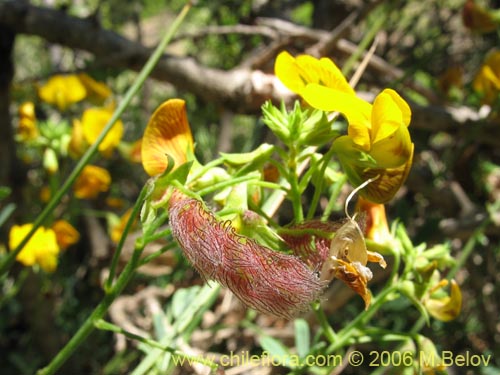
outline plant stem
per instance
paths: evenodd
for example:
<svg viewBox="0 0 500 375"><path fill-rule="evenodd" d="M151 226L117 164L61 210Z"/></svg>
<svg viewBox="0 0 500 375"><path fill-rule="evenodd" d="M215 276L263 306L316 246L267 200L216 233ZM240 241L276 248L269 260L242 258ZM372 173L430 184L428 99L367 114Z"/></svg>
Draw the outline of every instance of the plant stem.
<svg viewBox="0 0 500 375"><path fill-rule="evenodd" d="M70 340L59 352L45 368L41 369L37 372L37 375L48 375L55 374L56 372L66 361L83 342L94 329L94 325L96 321L103 318L111 304L122 291L134 274L137 265L143 248L136 248L131 259L127 264L125 268L118 278L112 289L106 294L103 299Z"/></svg>
<svg viewBox="0 0 500 375"><path fill-rule="evenodd" d="M142 207L142 204L148 192L148 185L145 185L142 189L138 198L132 210L132 212L124 228L124 230L117 245L115 252L114 252L110 268L109 275L104 285L104 289L106 292L110 292L118 263L124 243L131 228Z"/></svg>

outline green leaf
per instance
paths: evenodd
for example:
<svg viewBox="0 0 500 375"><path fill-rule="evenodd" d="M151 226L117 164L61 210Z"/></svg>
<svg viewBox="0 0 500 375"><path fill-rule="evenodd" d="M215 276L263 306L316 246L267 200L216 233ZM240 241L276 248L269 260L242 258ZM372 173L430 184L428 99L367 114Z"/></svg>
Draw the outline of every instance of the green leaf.
<svg viewBox="0 0 500 375"><path fill-rule="evenodd" d="M273 358L273 363L279 363L284 366L289 368L293 368L290 363L291 355L289 348L279 341L269 336L262 335L259 340L260 345L269 356L269 357Z"/></svg>
<svg viewBox="0 0 500 375"><path fill-rule="evenodd" d="M265 161L270 157L274 150L274 146L266 143L264 143L252 152L244 153L220 153L225 163L231 166L237 166L246 165L250 163L261 163Z"/></svg>
<svg viewBox="0 0 500 375"><path fill-rule="evenodd" d="M310 332L308 323L303 319L297 319L294 321L295 331L295 344L297 352L300 358L305 358L309 354L310 350Z"/></svg>

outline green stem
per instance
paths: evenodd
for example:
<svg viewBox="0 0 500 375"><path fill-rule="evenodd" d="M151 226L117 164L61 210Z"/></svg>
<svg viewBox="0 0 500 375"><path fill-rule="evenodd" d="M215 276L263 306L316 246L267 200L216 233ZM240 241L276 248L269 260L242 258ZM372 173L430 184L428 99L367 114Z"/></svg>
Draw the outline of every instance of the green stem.
<svg viewBox="0 0 500 375"><path fill-rule="evenodd" d="M214 184L206 188L202 189L197 192L200 196L203 196L215 192L215 191L224 189L228 187L233 186L245 182L251 181L253 180L258 181L260 177L258 174L250 174L243 176L231 179L232 180L222 181Z"/></svg>
<svg viewBox="0 0 500 375"><path fill-rule="evenodd" d="M318 204L323 191L324 181L321 177L315 188L314 193L309 209L307 216L307 219L310 220L314 217L316 210ZM327 153L323 157L321 168L318 176L324 176L329 162L332 157L334 153L332 146Z"/></svg>
<svg viewBox="0 0 500 375"><path fill-rule="evenodd" d="M33 223L33 227L15 249L14 249L4 257L0 266L0 275L5 274L14 262L16 257L27 243L36 231L54 210L71 187L84 168L90 161L93 156L97 153L98 147L128 106L132 99L140 89L163 54L165 49L184 19L192 4L187 3L167 31L161 42L150 57L119 105L108 122L105 126L95 142L88 149L79 161L66 180L47 205L38 216Z"/></svg>
<svg viewBox="0 0 500 375"><path fill-rule="evenodd" d="M337 334L337 338L325 351L329 354L335 352L347 344L354 334L358 331L357 328L364 324L377 312L381 305L385 302L387 298L392 292L397 291L398 285L392 285L385 288L374 298L370 307L368 310L365 310L361 313L346 326Z"/></svg>
<svg viewBox="0 0 500 375"><path fill-rule="evenodd" d="M329 323L323 309L319 303L315 305L317 306L313 306L313 310L323 330L323 332L325 336L330 343L331 344L335 343L337 340L337 335Z"/></svg>
<svg viewBox="0 0 500 375"><path fill-rule="evenodd" d="M118 263L124 243L131 228L142 207L142 204L148 192L148 187L146 184L142 189L138 198L135 203L130 216L124 228L124 230L117 245L117 247L114 253L110 268L109 275L104 285L104 289L106 292L110 292Z"/></svg>
<svg viewBox="0 0 500 375"><path fill-rule="evenodd" d="M103 318L111 304L120 294L134 274L143 248L136 248L131 258L118 278L112 289L106 294L103 299L70 340L58 353L46 367L38 371L36 375L48 375L55 374L56 372L67 360L83 342L95 328L94 324L98 320Z"/></svg>
<svg viewBox="0 0 500 375"><path fill-rule="evenodd" d="M321 220L323 221L327 221L331 213L335 207L337 199L339 196L341 190L344 185L347 181L347 175L343 174L341 178L334 183L330 196L328 203L322 215Z"/></svg>
<svg viewBox="0 0 500 375"><path fill-rule="evenodd" d="M295 221L299 223L304 220L304 216L302 204L301 193L299 186L299 177L297 168L298 164L298 153L296 148L292 144L290 147L288 162L288 181L290 185L289 197L292 203Z"/></svg>
<svg viewBox="0 0 500 375"><path fill-rule="evenodd" d="M180 351L169 346L165 346L158 342L127 331L120 327L101 319L95 322L95 327L98 329L105 330L116 333L122 334L128 338L135 340L150 346L172 354L173 355L178 357L182 357L186 359L190 362L200 363L201 364L209 367L213 370L217 370L218 365L209 359L204 358L200 356L189 355Z"/></svg>

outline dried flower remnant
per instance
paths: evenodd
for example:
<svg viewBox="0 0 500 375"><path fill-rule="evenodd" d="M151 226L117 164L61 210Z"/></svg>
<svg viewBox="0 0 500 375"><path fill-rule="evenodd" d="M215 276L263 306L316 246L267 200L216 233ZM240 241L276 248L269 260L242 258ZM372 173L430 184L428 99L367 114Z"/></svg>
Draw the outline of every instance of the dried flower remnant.
<svg viewBox="0 0 500 375"><path fill-rule="evenodd" d="M309 304L318 298L322 291L323 285L316 274L298 257L274 251L259 244L250 238L237 234L229 221L218 221L212 212L206 209L202 202L188 197L176 190L172 195L169 204L170 225L174 236L183 250L186 257L206 280L211 279L230 289L242 302L258 311L280 317L291 319L296 313L307 310Z"/></svg>
<svg viewBox="0 0 500 375"><path fill-rule="evenodd" d="M346 200L345 211L348 220L336 231L335 236L331 242L329 256L323 264L320 275L322 281L330 281L335 277L341 280L364 299L366 309L371 304L371 295L368 289L367 284L373 277L371 270L366 266L368 262L377 262L382 268L386 268L386 263L382 255L367 250L364 236L360 226L355 219L356 215L351 218L347 211L347 206L352 197L374 180L370 179L354 189Z"/></svg>

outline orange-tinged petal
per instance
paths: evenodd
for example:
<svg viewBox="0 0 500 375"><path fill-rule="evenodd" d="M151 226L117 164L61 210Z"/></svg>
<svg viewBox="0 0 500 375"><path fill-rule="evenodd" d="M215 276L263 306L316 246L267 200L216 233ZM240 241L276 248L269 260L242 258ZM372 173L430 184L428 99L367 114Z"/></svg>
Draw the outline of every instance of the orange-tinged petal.
<svg viewBox="0 0 500 375"><path fill-rule="evenodd" d="M356 205L356 211L365 213L366 220L365 225L366 238L372 240L377 243L382 244L388 243L392 238L389 228L386 215L385 204L374 203L359 195Z"/></svg>
<svg viewBox="0 0 500 375"><path fill-rule="evenodd" d="M94 107L85 110L82 116L82 128L84 137L89 144L93 144L97 139L104 128L113 115L113 111L108 108L103 108ZM98 150L105 156L109 157L114 149L120 142L124 132L123 124L121 120L116 121L116 122L98 147Z"/></svg>
<svg viewBox="0 0 500 375"><path fill-rule="evenodd" d="M111 177L109 173L106 169L92 165L87 165L77 179L73 187L74 192L76 197L80 199L96 199L100 192L104 192L108 190L111 183Z"/></svg>
<svg viewBox="0 0 500 375"><path fill-rule="evenodd" d="M87 92L77 75L55 75L48 80L47 83L39 88L38 93L39 97L44 101L50 104L57 105L62 111L72 104L80 101L86 97Z"/></svg>
<svg viewBox="0 0 500 375"><path fill-rule="evenodd" d="M193 150L193 139L187 117L185 101L180 99L170 99L160 105L151 117L145 130L142 142L142 163L145 170L150 176L158 175L164 172L168 165L168 160L167 155L172 156L176 167L188 161L188 155L192 154Z"/></svg>
<svg viewBox="0 0 500 375"><path fill-rule="evenodd" d="M62 250L66 250L65 249L79 241L80 235L78 231L68 222L65 220L58 220L52 225L52 229L55 233L58 244Z"/></svg>

